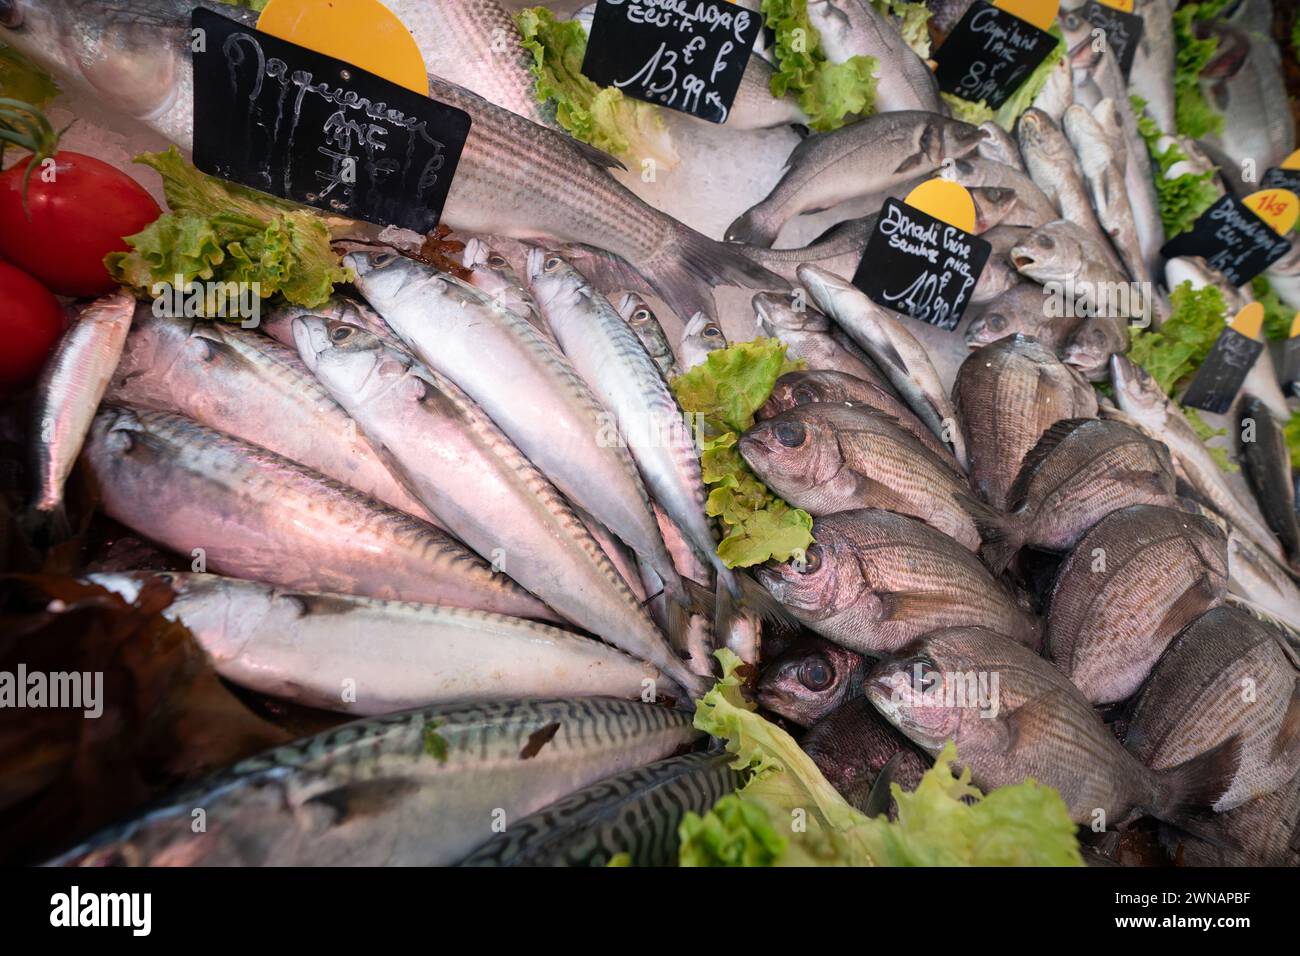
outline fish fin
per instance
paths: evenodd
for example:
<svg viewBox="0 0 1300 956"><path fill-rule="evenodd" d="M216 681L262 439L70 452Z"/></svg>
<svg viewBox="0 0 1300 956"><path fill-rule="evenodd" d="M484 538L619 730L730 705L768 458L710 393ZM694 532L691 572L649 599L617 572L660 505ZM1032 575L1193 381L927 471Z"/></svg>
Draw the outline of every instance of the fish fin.
<svg viewBox="0 0 1300 956"><path fill-rule="evenodd" d="M1170 493L1166 482L1162 481L1159 473L1150 470L1140 469L1118 469L1109 476L1114 480L1135 490L1148 492L1158 496L1168 495Z"/></svg>
<svg viewBox="0 0 1300 956"><path fill-rule="evenodd" d="M1273 758L1290 765L1300 750L1300 679L1293 688L1292 696L1282 720L1273 750Z"/></svg>
<svg viewBox="0 0 1300 956"><path fill-rule="evenodd" d="M354 781L334 787L312 796L303 802L305 807L327 809L332 816L332 825L338 825L350 820L379 814L399 804L415 790L417 785L411 780L389 778Z"/></svg>
<svg viewBox="0 0 1300 956"><path fill-rule="evenodd" d="M566 137L568 144L596 167L603 169L617 169L626 171L627 167L622 161L607 152L589 144L576 139Z"/></svg>
<svg viewBox="0 0 1300 956"><path fill-rule="evenodd" d="M738 574L733 577L740 591L739 604L760 617L763 624L765 637L787 637L797 633L802 626L783 605L755 580L744 574ZM737 604L737 599L720 579L716 594L685 578L688 589L698 601L701 591L708 602L718 635L728 633L723 628L731 624L741 611Z"/></svg>
<svg viewBox="0 0 1300 956"><path fill-rule="evenodd" d="M891 788L897 768L901 763L904 755L904 751L898 751L889 759L879 772L861 809L862 813L870 819L887 813L892 801L892 795Z"/></svg>
<svg viewBox="0 0 1300 956"><path fill-rule="evenodd" d="M1231 786L1240 765L1241 753L1241 737L1234 735L1210 750L1173 767L1159 772L1157 776L1167 788L1167 794L1161 806L1148 808L1151 815L1167 823L1182 827L1189 821L1192 811L1211 808Z"/></svg>
<svg viewBox="0 0 1300 956"><path fill-rule="evenodd" d="M902 174L915 170L919 173L921 168L927 165L929 161L929 155L923 150L912 154L903 159L895 169L893 174Z"/></svg>
<svg viewBox="0 0 1300 956"><path fill-rule="evenodd" d="M906 619L914 616L923 617L951 607L951 599L939 593L919 591L884 591L877 592L876 596L880 603L882 620Z"/></svg>
<svg viewBox="0 0 1300 956"><path fill-rule="evenodd" d="M1011 515L1002 514L985 504L965 495L958 495L957 500L971 516L981 541L980 555L995 577L1003 573L1022 549L1024 535L1019 522Z"/></svg>
<svg viewBox="0 0 1300 956"><path fill-rule="evenodd" d="M1004 752L1010 754L1023 742L1033 737L1032 728L1050 728L1059 726L1061 708L1055 704L1058 691L1049 691L1028 700L1013 712L1007 715L1001 723L1005 733L1003 740Z"/></svg>
<svg viewBox="0 0 1300 956"><path fill-rule="evenodd" d="M711 289L717 286L734 286L769 291L782 291L790 288L790 283L747 257L735 246L713 240L682 225L663 250L640 266L641 273L661 299L680 316L690 316L699 310L711 318L718 316Z"/></svg>
<svg viewBox="0 0 1300 956"><path fill-rule="evenodd" d="M1208 575L1204 573L1171 605L1153 631L1154 635L1166 635L1171 639L1216 602L1221 596L1220 591L1214 587Z"/></svg>
<svg viewBox="0 0 1300 956"><path fill-rule="evenodd" d="M654 294L654 289L636 269L616 255L582 243L571 243L560 247L556 250L572 263L577 270L598 290L608 290L631 291L640 294Z"/></svg>
<svg viewBox="0 0 1300 956"><path fill-rule="evenodd" d="M1093 419L1076 418L1060 420L1047 429L1035 444L1023 458L1016 477L1007 493L1006 510L1010 512L1016 511L1025 503L1029 485L1037 468L1048 455L1072 432Z"/></svg>

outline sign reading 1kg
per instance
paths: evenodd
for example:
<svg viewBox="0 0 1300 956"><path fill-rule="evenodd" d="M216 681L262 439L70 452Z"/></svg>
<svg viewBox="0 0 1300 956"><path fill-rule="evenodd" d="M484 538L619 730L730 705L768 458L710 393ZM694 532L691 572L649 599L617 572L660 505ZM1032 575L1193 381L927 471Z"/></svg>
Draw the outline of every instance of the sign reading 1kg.
<svg viewBox="0 0 1300 956"><path fill-rule="evenodd" d="M582 68L584 74L598 84L619 89L630 96L717 123L726 123L762 20L741 6L720 0L598 0Z"/></svg>

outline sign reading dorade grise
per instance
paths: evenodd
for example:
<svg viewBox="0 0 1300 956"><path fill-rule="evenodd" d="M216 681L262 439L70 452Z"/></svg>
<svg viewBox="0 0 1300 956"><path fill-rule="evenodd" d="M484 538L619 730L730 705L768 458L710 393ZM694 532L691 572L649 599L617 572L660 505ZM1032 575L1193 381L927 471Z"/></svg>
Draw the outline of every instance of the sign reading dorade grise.
<svg viewBox="0 0 1300 956"><path fill-rule="evenodd" d="M1201 256L1210 267L1221 272L1233 286L1242 286L1286 254L1292 245L1234 195L1225 194L1200 216L1189 230L1168 241L1160 251L1165 258Z"/></svg>
<svg viewBox="0 0 1300 956"><path fill-rule="evenodd" d="M1082 9L1083 17L1095 27L1103 31L1105 39L1116 59L1125 78L1129 77L1134 59L1141 39L1144 22L1140 15L1123 11L1094 0L1089 0Z"/></svg>
<svg viewBox="0 0 1300 956"><path fill-rule="evenodd" d="M470 127L470 115L341 61L253 29L199 7L192 13L192 27L202 32L202 50L194 50L194 163L205 173L340 216L427 233L436 227Z"/></svg>
<svg viewBox="0 0 1300 956"><path fill-rule="evenodd" d="M726 123L754 43L762 27L762 16L725 0L598 0L582 67L583 74L601 86L613 87L630 96L717 123Z"/></svg>
<svg viewBox="0 0 1300 956"><path fill-rule="evenodd" d="M957 326L992 250L987 241L895 199L885 201L852 282L876 303L930 324L950 330Z"/></svg>
<svg viewBox="0 0 1300 956"><path fill-rule="evenodd" d="M1220 414L1228 411L1241 388L1247 375L1266 346L1262 343L1227 326L1220 335L1193 378L1182 399L1182 404Z"/></svg>
<svg viewBox="0 0 1300 956"><path fill-rule="evenodd" d="M1266 171L1260 182L1260 189L1267 189L1280 188L1300 195L1300 169L1293 169L1274 167Z"/></svg>
<svg viewBox="0 0 1300 956"><path fill-rule="evenodd" d="M936 76L940 89L972 102L984 101L990 109L997 109L1006 101L1058 45L1058 38L1013 14L995 7L983 0L976 0L934 54L937 63Z"/></svg>

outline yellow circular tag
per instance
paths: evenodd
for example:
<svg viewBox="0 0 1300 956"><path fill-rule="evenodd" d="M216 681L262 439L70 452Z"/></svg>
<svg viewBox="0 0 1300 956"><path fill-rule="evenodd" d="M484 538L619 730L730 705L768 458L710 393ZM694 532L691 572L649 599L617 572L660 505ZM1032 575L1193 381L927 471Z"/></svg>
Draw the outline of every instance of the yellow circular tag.
<svg viewBox="0 0 1300 956"><path fill-rule="evenodd" d="M1022 19L1045 31L1049 31L1056 19L1059 10L1060 0L994 0L993 5Z"/></svg>
<svg viewBox="0 0 1300 956"><path fill-rule="evenodd" d="M1300 336L1300 312L1297 312L1293 320L1288 338L1295 338Z"/></svg>
<svg viewBox="0 0 1300 956"><path fill-rule="evenodd" d="M1134 8L1134 0L1098 0L1103 5L1128 13L1132 13Z"/></svg>
<svg viewBox="0 0 1300 956"><path fill-rule="evenodd" d="M1300 169L1300 149L1292 153L1280 164L1280 168L1287 169Z"/></svg>
<svg viewBox="0 0 1300 956"><path fill-rule="evenodd" d="M959 183L941 178L937 178L925 182L914 188L905 199L905 203L933 217L970 233L976 230L976 209L974 201L967 189Z"/></svg>
<svg viewBox="0 0 1300 956"><path fill-rule="evenodd" d="M428 95L429 90L426 65L414 38L399 18L379 0L270 0L260 16L256 28L271 35L346 62L423 95Z"/></svg>
<svg viewBox="0 0 1300 956"><path fill-rule="evenodd" d="M1234 318L1230 324L1235 331L1250 338L1258 340L1265 315L1264 306L1258 302L1253 302L1242 308Z"/></svg>
<svg viewBox="0 0 1300 956"><path fill-rule="evenodd" d="M1300 215L1300 198L1294 193L1281 189L1269 189L1255 192L1245 198L1244 203L1248 208L1266 222L1281 235L1286 235L1295 225Z"/></svg>

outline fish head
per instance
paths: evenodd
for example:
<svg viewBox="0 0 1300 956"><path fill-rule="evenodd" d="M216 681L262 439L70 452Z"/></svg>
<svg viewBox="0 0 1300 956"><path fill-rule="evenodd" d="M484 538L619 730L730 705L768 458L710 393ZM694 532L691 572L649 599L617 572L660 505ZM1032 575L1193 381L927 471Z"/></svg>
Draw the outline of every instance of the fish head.
<svg viewBox="0 0 1300 956"><path fill-rule="evenodd" d="M1018 200L1014 190L1004 187L983 186L971 188L969 191L976 207L976 233L981 234L999 224L1014 208Z"/></svg>
<svg viewBox="0 0 1300 956"><path fill-rule="evenodd" d="M810 24L815 30L821 46L832 57L839 53L846 53L854 46L855 22L846 8L847 4L844 0L808 0L806 6L807 16Z"/></svg>
<svg viewBox="0 0 1300 956"><path fill-rule="evenodd" d="M1018 244L1012 247L1010 254L1012 263L1020 273L1041 283L1052 282L1062 282L1080 275L1086 263L1085 251L1078 238L1070 234L1069 223L1058 220L1036 228Z"/></svg>
<svg viewBox="0 0 1300 956"><path fill-rule="evenodd" d="M1035 107L1030 107L1021 116L1016 125L1016 136L1022 150L1035 150L1043 148L1048 129L1055 124L1051 117L1044 111Z"/></svg>
<svg viewBox="0 0 1300 956"><path fill-rule="evenodd" d="M1089 380L1099 380L1104 376L1110 356L1122 353L1127 345L1122 323L1110 317L1091 317L1084 320L1074 332L1062 353L1062 362L1076 369Z"/></svg>
<svg viewBox="0 0 1300 956"><path fill-rule="evenodd" d="M157 118L179 103L190 83L190 4L172 0L116 0L110 4L97 0L0 0L0 44L10 46L54 76L62 84L83 89L105 105L145 121ZM236 8L228 15L242 18Z"/></svg>
<svg viewBox="0 0 1300 956"><path fill-rule="evenodd" d="M1093 43L1091 22L1084 16L1081 9L1069 10L1062 8L1059 13L1058 22L1066 45L1067 57L1073 67L1083 69L1092 67L1100 54Z"/></svg>
<svg viewBox="0 0 1300 956"><path fill-rule="evenodd" d="M634 292L625 292L616 297L613 303L620 316L632 327L639 328L658 326L657 318L641 296Z"/></svg>
<svg viewBox="0 0 1300 956"><path fill-rule="evenodd" d="M811 638L798 644L764 669L757 688L757 700L762 706L803 726L808 726L833 709L837 701L848 692L848 685L858 671L863 657L823 639Z"/></svg>
<svg viewBox="0 0 1300 956"><path fill-rule="evenodd" d="M974 349L990 344L1021 330L1008 310L998 307L991 307L972 320L965 333L965 340L968 347Z"/></svg>
<svg viewBox="0 0 1300 956"><path fill-rule="evenodd" d="M1110 375L1116 401L1123 412L1142 426L1156 434L1163 430L1167 413L1167 397L1157 382L1142 366L1135 363L1126 356L1117 353L1110 356L1109 363Z"/></svg>
<svg viewBox="0 0 1300 956"><path fill-rule="evenodd" d="M830 481L843 470L845 463L834 426L822 416L815 413L825 405L813 405L792 408L753 426L739 439L738 448L742 456L759 477L779 494L785 496L798 496Z"/></svg>
<svg viewBox="0 0 1300 956"><path fill-rule="evenodd" d="M377 337L365 329L338 320L312 315L300 315L293 320L292 327L295 344L304 363L335 397L345 395L362 402L368 397L386 390L410 368L410 358L388 347Z"/></svg>
<svg viewBox="0 0 1300 956"><path fill-rule="evenodd" d="M191 334L200 323L198 319L155 314L146 302L136 305L131 327L113 378L114 391L127 390L133 403L147 402L140 390L162 382L168 369L186 353Z"/></svg>
<svg viewBox="0 0 1300 956"><path fill-rule="evenodd" d="M884 717L910 739L931 753L939 751L946 741L968 736L982 717L989 716L991 700L981 698L977 678L983 666L944 638L946 631L938 631L915 640L871 668L864 681L864 694ZM976 677L975 686L971 686L971 676Z"/></svg>
<svg viewBox="0 0 1300 956"><path fill-rule="evenodd" d="M755 576L764 587L798 619L806 623L829 621L848 611L872 613L872 606L878 604L863 569L851 547L839 539L833 530L825 526L819 535L816 521L813 526L815 539L802 556L783 563L771 562L753 569Z"/></svg>
<svg viewBox="0 0 1300 956"><path fill-rule="evenodd" d="M704 362L710 352L727 348L728 343L720 326L703 312L696 312L686 324L678 352L680 362L684 370L692 368Z"/></svg>
<svg viewBox="0 0 1300 956"><path fill-rule="evenodd" d="M402 303L427 301L429 297L449 298L459 303L477 303L487 301L489 297L475 290L472 286L429 265L394 251L352 250L343 257L343 264L355 273L355 284L365 297L367 302L381 313L393 311Z"/></svg>
<svg viewBox="0 0 1300 956"><path fill-rule="evenodd" d="M762 292L755 295L751 301L759 328L766 336L779 337L783 332L824 331L830 327L824 315L804 303L793 294Z"/></svg>
<svg viewBox="0 0 1300 956"><path fill-rule="evenodd" d="M838 402L847 400L842 389L817 372L798 371L787 373L777 380L767 401L758 411L757 416L760 420L770 419L788 410L799 406L827 402Z"/></svg>
<svg viewBox="0 0 1300 956"><path fill-rule="evenodd" d="M550 318L553 313L559 315L580 305L582 300L590 298L594 291L588 282L565 257L554 251L541 248L533 248L528 252L526 269L527 279L538 305Z"/></svg>

